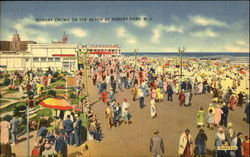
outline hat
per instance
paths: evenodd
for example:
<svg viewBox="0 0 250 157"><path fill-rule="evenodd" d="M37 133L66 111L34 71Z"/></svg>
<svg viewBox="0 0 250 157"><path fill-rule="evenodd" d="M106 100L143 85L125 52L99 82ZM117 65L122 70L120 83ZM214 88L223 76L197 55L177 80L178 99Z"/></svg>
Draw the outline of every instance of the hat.
<svg viewBox="0 0 250 157"><path fill-rule="evenodd" d="M224 130L224 128L223 127L219 127L218 130L219 132L223 132Z"/></svg>
<svg viewBox="0 0 250 157"><path fill-rule="evenodd" d="M228 127L233 127L233 125L230 121L228 124Z"/></svg>
<svg viewBox="0 0 250 157"><path fill-rule="evenodd" d="M226 103L224 101L223 106L226 106Z"/></svg>
<svg viewBox="0 0 250 157"><path fill-rule="evenodd" d="M39 143L35 143L34 146L34 147L38 148L36 147L39 147Z"/></svg>
<svg viewBox="0 0 250 157"><path fill-rule="evenodd" d="M159 132L160 131L156 130L155 129L154 134L158 134Z"/></svg>

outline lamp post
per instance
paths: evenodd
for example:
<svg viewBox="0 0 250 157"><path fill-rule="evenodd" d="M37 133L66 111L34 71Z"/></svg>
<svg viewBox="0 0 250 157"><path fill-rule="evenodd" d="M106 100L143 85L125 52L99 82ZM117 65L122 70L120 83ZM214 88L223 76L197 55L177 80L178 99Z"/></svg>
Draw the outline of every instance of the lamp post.
<svg viewBox="0 0 250 157"><path fill-rule="evenodd" d="M138 48L136 49L134 49L134 55L135 59L134 57L135 62L135 66L136 66L136 62L137 58Z"/></svg>
<svg viewBox="0 0 250 157"><path fill-rule="evenodd" d="M26 155L27 157L30 156L30 152L29 139L29 105L28 101L29 103L28 98L26 98L26 110L27 118L27 122L26 126L27 124L26 132L27 130L26 134L27 132L26 137L27 138L26 141L27 139L26 143L27 141L26 146Z"/></svg>
<svg viewBox="0 0 250 157"><path fill-rule="evenodd" d="M80 44L79 43L77 47L78 51L77 50L78 54L77 52L78 59L77 57L78 62L80 59L83 63L83 67L84 71L83 75L84 81L84 94L86 101L87 104L88 102L88 87L87 72L87 58L88 50L87 46L84 46Z"/></svg>
<svg viewBox="0 0 250 157"><path fill-rule="evenodd" d="M184 46L181 50L180 46L178 49L179 53L180 57L179 55L180 63L180 75L182 79L182 72L183 62L182 57L183 59L183 54L185 50L185 48Z"/></svg>

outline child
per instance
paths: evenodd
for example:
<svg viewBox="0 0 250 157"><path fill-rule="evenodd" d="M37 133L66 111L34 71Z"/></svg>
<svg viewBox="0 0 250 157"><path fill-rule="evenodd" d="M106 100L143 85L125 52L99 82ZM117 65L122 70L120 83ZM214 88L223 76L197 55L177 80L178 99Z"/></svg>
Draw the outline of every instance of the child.
<svg viewBox="0 0 250 157"><path fill-rule="evenodd" d="M35 143L33 150L32 148L32 152L31 156L39 156L39 146L41 146L37 143Z"/></svg>
<svg viewBox="0 0 250 157"><path fill-rule="evenodd" d="M200 110L198 112L197 117L196 121L197 119L197 126L203 128L204 124L205 113L204 112L203 107L200 107Z"/></svg>
<svg viewBox="0 0 250 157"><path fill-rule="evenodd" d="M151 113L151 118L154 118L156 115L155 100L153 99L152 98L150 102L151 104L151 109L150 107Z"/></svg>
<svg viewBox="0 0 250 157"><path fill-rule="evenodd" d="M213 112L213 111L214 110L210 109L208 114L206 118L206 119L208 126L208 127L211 131L214 127L213 124L214 126Z"/></svg>
<svg viewBox="0 0 250 157"><path fill-rule="evenodd" d="M129 121L130 119L130 113L128 112L128 108L125 108L124 114L123 117L125 123L128 124L131 122Z"/></svg>

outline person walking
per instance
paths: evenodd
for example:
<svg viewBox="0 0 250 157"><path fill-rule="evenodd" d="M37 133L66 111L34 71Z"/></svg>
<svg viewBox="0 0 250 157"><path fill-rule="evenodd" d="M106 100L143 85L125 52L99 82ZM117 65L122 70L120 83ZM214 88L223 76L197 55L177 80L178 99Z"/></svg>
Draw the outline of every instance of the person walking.
<svg viewBox="0 0 250 157"><path fill-rule="evenodd" d="M199 127L203 128L204 126L205 113L204 112L203 107L200 107L200 111L199 109L196 120L197 124L197 127Z"/></svg>
<svg viewBox="0 0 250 157"><path fill-rule="evenodd" d="M240 132L238 133L236 139L237 137L237 141L236 144L237 148L235 152L236 157L241 157L242 153L242 146L241 148L242 142L242 135L244 135Z"/></svg>
<svg viewBox="0 0 250 157"><path fill-rule="evenodd" d="M150 102L151 106L150 110L151 112L151 118L155 118L156 117L156 113L155 100L153 99L152 98Z"/></svg>
<svg viewBox="0 0 250 157"><path fill-rule="evenodd" d="M159 136L159 131L157 130L155 131L154 132L154 136L150 138L150 152L152 153L152 157L162 157L164 153L164 143L162 137Z"/></svg>
<svg viewBox="0 0 250 157"><path fill-rule="evenodd" d="M230 96L229 103L229 108L234 111L236 104L236 94L234 93Z"/></svg>
<svg viewBox="0 0 250 157"><path fill-rule="evenodd" d="M111 129L112 123L112 112L111 108L109 104L107 104L107 108L106 109L105 114L107 121L107 125L109 129Z"/></svg>
<svg viewBox="0 0 250 157"><path fill-rule="evenodd" d="M140 106L141 110L144 106L144 93L143 93L141 88L138 89L138 94Z"/></svg>
<svg viewBox="0 0 250 157"><path fill-rule="evenodd" d="M189 106L190 94L188 90L186 90L184 94L185 96L185 100L184 104L186 107Z"/></svg>
<svg viewBox="0 0 250 157"><path fill-rule="evenodd" d="M215 125L217 128L221 120L221 116L223 113L223 112L218 104L217 107L215 110L215 116L214 117Z"/></svg>
<svg viewBox="0 0 250 157"><path fill-rule="evenodd" d="M170 83L167 87L167 88L168 101L170 101L172 102L173 101L173 97L172 96L174 92L173 91L172 86L171 88Z"/></svg>
<svg viewBox="0 0 250 157"><path fill-rule="evenodd" d="M3 121L0 122L0 126L1 136L0 135L1 139L0 137L0 143L3 144L8 144L9 142L9 135L10 123L7 121L5 117L4 116Z"/></svg>
<svg viewBox="0 0 250 157"><path fill-rule="evenodd" d="M185 99L184 90L182 90L179 95L179 104L181 107L184 103Z"/></svg>
<svg viewBox="0 0 250 157"><path fill-rule="evenodd" d="M63 134L62 133L58 133L56 134L55 143L55 149L57 153L57 156L60 157L66 157L67 155L67 145L63 137Z"/></svg>
<svg viewBox="0 0 250 157"><path fill-rule="evenodd" d="M103 90L101 93L102 102L105 104L108 102L107 98L107 94L106 90Z"/></svg>
<svg viewBox="0 0 250 157"><path fill-rule="evenodd" d="M10 122L10 129L12 140L12 145L15 145L16 144L17 136L16 138L17 134L17 129L19 124L19 120L17 119L15 115L14 114Z"/></svg>
<svg viewBox="0 0 250 157"><path fill-rule="evenodd" d="M234 128L233 130L233 125L230 121L230 124L229 122L225 132L226 139L230 144L232 140L236 135Z"/></svg>
<svg viewBox="0 0 250 157"><path fill-rule="evenodd" d="M67 144L72 145L73 145L73 132L74 128L73 127L73 123L71 119L70 120L71 116L69 115L67 115L67 118L68 119L64 120L63 125L65 132L67 136L67 141L66 139L67 143Z"/></svg>
<svg viewBox="0 0 250 157"><path fill-rule="evenodd" d="M213 113L212 115L213 111L214 110L210 109L208 114L206 118L207 123L208 125L208 127L211 131L214 127L214 122Z"/></svg>
<svg viewBox="0 0 250 157"><path fill-rule="evenodd" d="M82 121L78 115L77 113L75 116L76 120L73 124L74 130L75 144L75 146L79 146L81 143L81 133Z"/></svg>
<svg viewBox="0 0 250 157"><path fill-rule="evenodd" d="M243 157L249 157L250 153L250 147L249 138L250 140L249 136L245 136L244 138L245 138L244 142L242 144L242 153Z"/></svg>
<svg viewBox="0 0 250 157"><path fill-rule="evenodd" d="M224 128L223 127L219 127L218 130L218 131L215 136L215 153L216 157L220 157L218 155L218 147L221 146L222 146L222 140L223 142L226 138L224 131Z"/></svg>
<svg viewBox="0 0 250 157"><path fill-rule="evenodd" d="M246 120L247 123L250 123L250 118L249 113L250 115L250 104L249 99L248 101L245 108Z"/></svg>
<svg viewBox="0 0 250 157"><path fill-rule="evenodd" d="M223 127L227 127L227 119L229 112L229 110L227 106L226 107L226 103L223 103L223 107L221 109L223 113L222 112L220 124L223 125L225 126Z"/></svg>
<svg viewBox="0 0 250 157"><path fill-rule="evenodd" d="M178 152L179 156L184 157L191 157L192 155L192 151L193 153L192 148L193 140L191 135L190 134L190 130L188 129L186 129L184 133L181 134L179 143L179 147Z"/></svg>
<svg viewBox="0 0 250 157"><path fill-rule="evenodd" d="M200 129L198 134L197 135L195 139L195 144L197 148L197 153L198 157L200 157L204 156L206 151L206 147L207 137L204 130L202 129Z"/></svg>

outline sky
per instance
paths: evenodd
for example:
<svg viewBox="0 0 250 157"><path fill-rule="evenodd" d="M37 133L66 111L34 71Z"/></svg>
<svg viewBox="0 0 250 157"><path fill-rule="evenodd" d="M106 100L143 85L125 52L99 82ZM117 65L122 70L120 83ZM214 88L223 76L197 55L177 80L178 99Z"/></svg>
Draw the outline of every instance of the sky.
<svg viewBox="0 0 250 157"><path fill-rule="evenodd" d="M40 43L49 43L53 41L61 40L64 30L69 38L68 43L74 44L101 45L119 44L122 52L133 52L136 47L139 52L178 52L178 47L185 47L186 52L249 52L249 1L156 1L152 2L148 1L115 1L111 2L107 1L72 1L74 2L58 1L45 1L34 2L36 1L22 2L5 1L0 3L1 15L0 30L0 40L12 40L12 36L16 30L20 34L21 40L31 40ZM126 18L122 21L116 20L113 18ZM59 18L65 18L67 21L60 21ZM95 18L97 21L89 20ZM51 21L40 21L49 19Z"/></svg>

